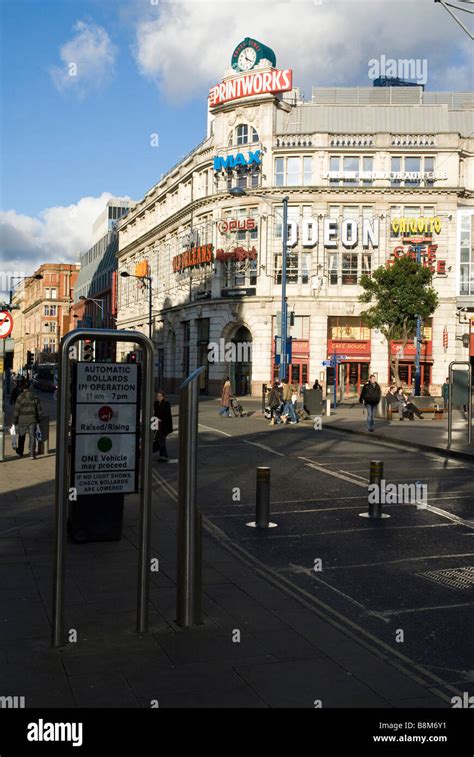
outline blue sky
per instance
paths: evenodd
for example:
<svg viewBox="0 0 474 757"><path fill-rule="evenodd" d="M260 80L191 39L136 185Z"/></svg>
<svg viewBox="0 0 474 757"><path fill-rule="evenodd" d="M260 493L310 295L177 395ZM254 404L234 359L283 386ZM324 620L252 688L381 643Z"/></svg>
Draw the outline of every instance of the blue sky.
<svg viewBox="0 0 474 757"><path fill-rule="evenodd" d="M0 214L3 264L0 273L28 274L40 263L55 260L73 261L90 245L92 224L110 195L140 199L166 171L206 136L207 89L218 82L229 66L233 49L245 36L252 36L274 48L279 68L293 68L294 82L310 98L312 86L372 86L368 76L368 61L379 56L427 59L429 90L472 90L472 50L468 36L431 0L239 0L237 13L235 0L0 0L2 33L1 150L2 168ZM77 64L77 77L71 77L67 71L72 60ZM160 142L157 148L150 145L151 135L157 133Z"/></svg>

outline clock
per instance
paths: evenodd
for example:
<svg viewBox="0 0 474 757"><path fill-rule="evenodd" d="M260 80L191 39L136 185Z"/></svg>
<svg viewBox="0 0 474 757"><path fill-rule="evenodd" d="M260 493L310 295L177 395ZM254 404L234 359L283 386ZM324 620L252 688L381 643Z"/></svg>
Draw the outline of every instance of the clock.
<svg viewBox="0 0 474 757"><path fill-rule="evenodd" d="M235 48L231 60L232 68L238 72L244 72L249 71L255 67L263 60L268 60L273 67L276 67L276 57L273 50L254 39L247 37Z"/></svg>
<svg viewBox="0 0 474 757"><path fill-rule="evenodd" d="M238 56L237 61L238 66L240 71L247 71L253 68L257 60L257 53L253 47L247 47L242 50Z"/></svg>

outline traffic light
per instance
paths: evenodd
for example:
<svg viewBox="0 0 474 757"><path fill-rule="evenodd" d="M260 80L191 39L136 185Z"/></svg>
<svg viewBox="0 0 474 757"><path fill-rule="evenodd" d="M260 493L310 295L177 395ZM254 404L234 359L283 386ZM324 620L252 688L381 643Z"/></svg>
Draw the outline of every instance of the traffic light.
<svg viewBox="0 0 474 757"><path fill-rule="evenodd" d="M83 340L82 349L82 358L84 362L94 362L94 344L92 340Z"/></svg>
<svg viewBox="0 0 474 757"><path fill-rule="evenodd" d="M470 335L467 333L466 333L462 335L462 341L463 347L468 348L470 345Z"/></svg>
<svg viewBox="0 0 474 757"><path fill-rule="evenodd" d="M27 364L26 362L27 368L28 368L32 367L34 363L34 353L28 350L27 353Z"/></svg>
<svg viewBox="0 0 474 757"><path fill-rule="evenodd" d="M135 352L129 352L127 355L127 363L132 363L136 364L137 362L137 353Z"/></svg>

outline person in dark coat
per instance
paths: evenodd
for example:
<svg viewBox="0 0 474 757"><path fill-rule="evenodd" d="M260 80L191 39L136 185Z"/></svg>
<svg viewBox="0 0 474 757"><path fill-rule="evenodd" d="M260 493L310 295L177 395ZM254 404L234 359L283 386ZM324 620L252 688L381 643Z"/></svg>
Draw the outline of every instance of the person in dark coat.
<svg viewBox="0 0 474 757"><path fill-rule="evenodd" d="M158 429L155 433L153 445L153 451L159 451L159 459L164 462L169 462L169 458L167 449L166 440L167 436L173 431L172 417L170 404L167 400L164 392L161 390L157 393L154 405L154 414L159 422Z"/></svg>
<svg viewBox="0 0 474 757"><path fill-rule="evenodd" d="M359 402L365 405L367 412L367 428L369 432L374 432L374 422L375 410L381 399L381 389L377 382L374 374L369 376L369 380L363 387L360 395Z"/></svg>
<svg viewBox="0 0 474 757"><path fill-rule="evenodd" d="M42 416L41 404L38 398L31 389L28 381L25 381L23 390L18 397L15 403L13 413L13 425L17 428L18 436L18 446L16 450L17 454L22 457L24 451L25 437L28 432L29 438L29 453L31 458L35 459L36 455L36 424L40 423Z"/></svg>
<svg viewBox="0 0 474 757"><path fill-rule="evenodd" d="M10 403L13 407L15 405L16 401L23 390L25 381L24 381L23 377L18 377L16 380L15 385L11 392L10 397Z"/></svg>

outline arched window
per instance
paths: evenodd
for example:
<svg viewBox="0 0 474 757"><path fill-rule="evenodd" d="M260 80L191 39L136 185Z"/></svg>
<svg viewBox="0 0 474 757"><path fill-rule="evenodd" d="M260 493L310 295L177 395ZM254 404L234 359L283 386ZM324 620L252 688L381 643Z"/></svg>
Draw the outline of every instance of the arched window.
<svg viewBox="0 0 474 757"><path fill-rule="evenodd" d="M240 146L259 142L259 135L255 128L247 125L248 124L239 124L230 134L228 144L228 146Z"/></svg>

